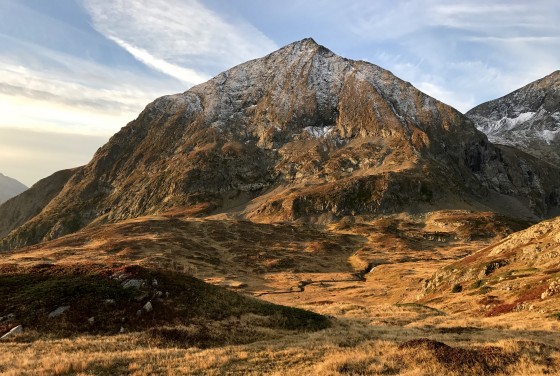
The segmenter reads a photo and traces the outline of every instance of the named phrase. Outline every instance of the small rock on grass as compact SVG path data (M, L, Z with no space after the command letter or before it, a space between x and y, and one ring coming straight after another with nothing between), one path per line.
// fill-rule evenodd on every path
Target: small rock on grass
M70 309L70 306L62 306L49 313L48 317L51 318L55 318L62 315L63 313L69 309Z
M19 325L13 328L8 332L1 337L0 338L1 339L9 338L10 337L23 333L23 326L21 325Z
M122 285L124 289L133 288L139 289L145 285L145 281L144 280L136 279L131 279L122 283Z

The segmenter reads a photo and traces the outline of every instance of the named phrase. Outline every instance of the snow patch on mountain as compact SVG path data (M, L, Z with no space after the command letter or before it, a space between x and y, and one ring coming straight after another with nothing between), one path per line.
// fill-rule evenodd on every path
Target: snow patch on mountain
M319 138L324 137L331 133L334 128L334 126L309 126L304 128L304 131L308 133L311 137L315 138Z

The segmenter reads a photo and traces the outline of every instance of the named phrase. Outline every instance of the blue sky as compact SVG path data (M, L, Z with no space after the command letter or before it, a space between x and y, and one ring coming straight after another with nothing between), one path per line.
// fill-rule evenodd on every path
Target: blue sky
M485 101L499 97L560 68L560 3L556 0L534 0L484 1L474 0L370 1L286 0L279 2L250 0L0 0L0 171L29 185L57 170L87 163L97 148L141 111L147 103L159 96L182 91L244 61L262 56L286 44L309 36L341 56L369 61L387 69L429 94L463 111Z

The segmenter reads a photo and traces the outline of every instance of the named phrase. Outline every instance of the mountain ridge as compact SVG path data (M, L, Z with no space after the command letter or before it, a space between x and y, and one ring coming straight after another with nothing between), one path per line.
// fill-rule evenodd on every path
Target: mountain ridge
M466 115L474 122L478 129L486 133L491 141L502 144L516 147L545 161L560 167L560 69L548 75L528 84L502 97L481 104L468 111Z
M1 241L5 249L56 238L88 226L145 215L173 211L187 216L223 214L236 207L230 215L259 222L302 220L312 222L328 222L355 215L379 215L401 211L427 211L453 207L500 211L523 217L545 216L560 203L559 170L513 150L495 147L458 111L421 92L388 71L370 63L345 59L307 38L286 46L262 58L243 63L183 93L158 98L100 148L90 163L76 171L58 195L36 216Z

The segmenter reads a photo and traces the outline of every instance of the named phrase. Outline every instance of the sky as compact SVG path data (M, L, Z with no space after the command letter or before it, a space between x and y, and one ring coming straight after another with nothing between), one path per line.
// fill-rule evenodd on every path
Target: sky
M231 0L0 0L0 172L17 179L29 186L58 170L86 164L109 137L135 118L149 102L160 96L184 91L239 63L263 56L291 42L309 37L343 57L369 61L391 71L426 93L464 112L478 104L504 95L528 83L560 69L560 2L556 0L375 0L336 1L332 0L285 0L281 1Z

